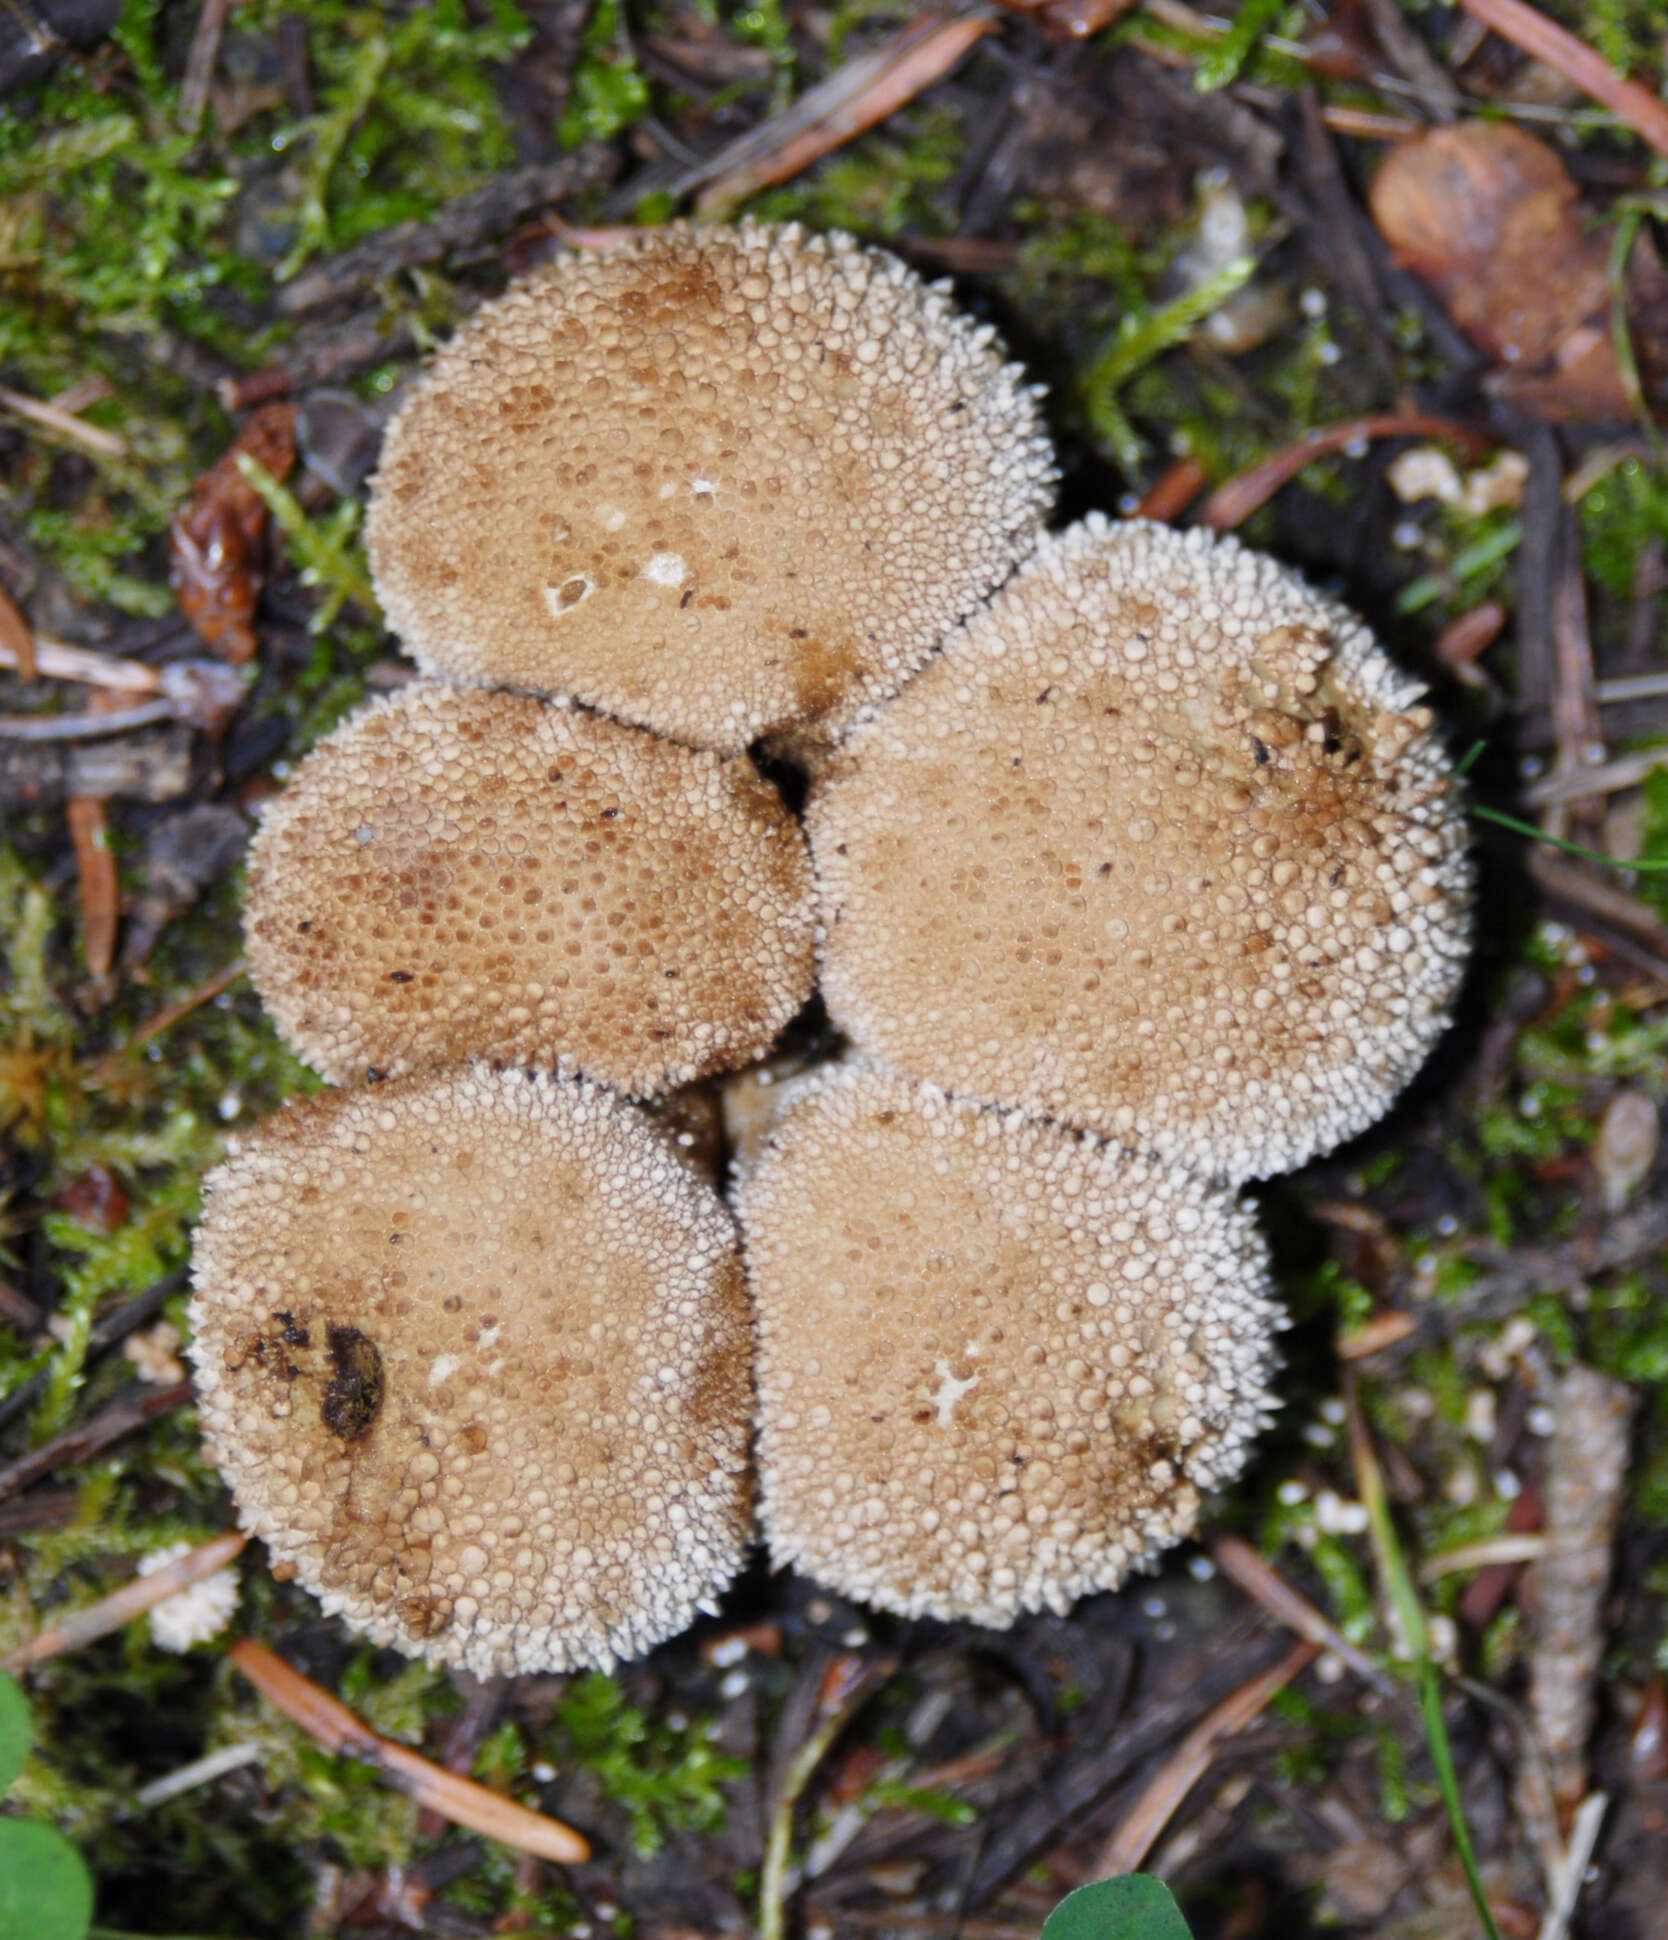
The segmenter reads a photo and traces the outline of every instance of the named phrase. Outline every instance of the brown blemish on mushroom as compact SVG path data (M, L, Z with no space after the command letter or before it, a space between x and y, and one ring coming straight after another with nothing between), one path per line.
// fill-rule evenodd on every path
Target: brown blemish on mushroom
M832 739L862 707L888 695L1031 548L1049 501L1054 468L1033 395L991 339L892 257L850 240L746 223L736 229L671 227L566 258L481 308L440 354L390 427L374 489L366 537L384 611L427 672L567 695L694 745L732 749L784 728Z
M749 1533L750 1331L733 1225L723 1206L638 1112L593 1086L472 1066L446 1075L315 1097L267 1119L212 1176L194 1253L192 1319L202 1414L244 1522L326 1607L372 1639L485 1675L611 1663L682 1629L734 1572Z
M1042 549L892 704L854 733L813 793L808 820L824 902L823 986L831 1014L859 1047L913 1075L1181 1158L1234 1181L1288 1168L1371 1122L1413 1072L1442 1027L1466 958L1469 875L1463 819L1428 712L1357 621L1272 562L1205 534L1093 518Z
M355 1328L331 1324L327 1331L332 1370L320 1404L320 1414L325 1426L343 1441L355 1441L366 1433L380 1408L383 1394L382 1358L375 1344Z

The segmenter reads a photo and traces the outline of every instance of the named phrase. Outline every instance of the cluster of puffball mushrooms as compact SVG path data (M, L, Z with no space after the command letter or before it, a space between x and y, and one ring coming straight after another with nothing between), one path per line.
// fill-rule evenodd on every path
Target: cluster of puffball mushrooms
M1196 1524L1202 1492L1232 1476L1269 1411L1276 1305L1243 1182L1290 1168L1368 1125L1412 1074L1443 1024L1465 957L1469 872L1460 806L1427 709L1351 614L1232 540L1097 517L1050 535L1053 461L1034 392L992 339L892 257L842 237L751 225L647 232L526 278L462 326L397 412L374 483L367 535L378 595L425 676L334 730L265 812L248 868L246 938L256 984L284 1039L333 1085L256 1126L211 1178L194 1260L193 1344L209 1449L275 1564L370 1639L483 1675L601 1665L644 1652L714 1606L760 1524L774 1560L880 1609L995 1624L1114 1585ZM840 1052L767 1088L771 1048L819 988ZM731 1110L727 1159L709 1163L686 1126L716 1092ZM769 776L805 783L800 817Z

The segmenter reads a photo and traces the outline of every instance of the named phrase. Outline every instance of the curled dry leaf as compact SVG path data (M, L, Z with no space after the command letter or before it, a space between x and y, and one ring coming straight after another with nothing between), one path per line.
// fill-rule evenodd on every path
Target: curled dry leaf
M237 455L247 453L273 477L282 481L295 460L295 406L278 402L255 410L228 451L197 480L190 497L175 514L169 529L170 577L181 611L199 637L222 659L239 666L253 657L256 644L252 621L263 578L260 550L268 518L266 507L238 470Z
M1553 148L1516 127L1498 123L1435 128L1396 147L1379 170L1369 194L1374 219L1397 260L1430 283L1461 330L1500 366L1492 387L1520 406L1557 419L1622 417L1631 414L1629 395L1610 340L1607 241L1585 222L1576 185Z

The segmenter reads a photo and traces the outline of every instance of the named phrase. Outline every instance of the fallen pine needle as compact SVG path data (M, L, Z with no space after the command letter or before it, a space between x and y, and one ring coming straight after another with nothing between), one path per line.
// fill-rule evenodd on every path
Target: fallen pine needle
M5 655L0 664L12 666L24 681L32 681L38 672L38 658L34 631L27 618L6 590L0 586L0 654Z
M469 1778L448 1771L401 1744L381 1736L353 1712L261 1644L245 1636L232 1645L228 1656L266 1699L328 1751L356 1758L373 1766L397 1790L453 1822L525 1852L561 1864L580 1863L590 1856L590 1844L576 1829L507 1798Z
M1668 107L1643 84L1618 74L1595 49L1521 0L1459 0L1464 9L1481 23L1562 75L1617 116L1659 154L1668 155Z
M1399 1689L1366 1653L1350 1642L1325 1616L1292 1587L1243 1539L1225 1534L1211 1542L1211 1555L1219 1570L1277 1620L1306 1641L1332 1653L1370 1687L1386 1696L1399 1699Z
M781 114L752 131L675 185L673 193L684 193L704 181L708 183L696 206L701 218L714 221L767 185L788 179L902 107L950 71L981 38L997 26L994 8L976 3L964 10L926 10L877 48L853 58L807 92Z
M1317 1645L1303 1641L1272 1666L1257 1674L1206 1715L1185 1737L1151 1781L1144 1788L1099 1855L1090 1877L1108 1878L1136 1870L1182 1802L1208 1768L1220 1743L1245 1728L1280 1690L1320 1653Z
M1475 432L1447 418L1426 414L1377 413L1358 417L1307 433L1287 447L1216 489L1199 513L1199 522L1218 531L1232 531L1312 461L1337 452L1356 442L1385 437L1443 438L1460 444L1469 452L1479 452L1484 442Z
M1483 1568L1501 1564L1516 1564L1539 1560L1547 1551L1547 1539L1543 1533L1519 1533L1498 1535L1434 1554L1423 1560L1418 1571L1418 1581L1428 1584L1447 1574Z
M99 797L76 795L66 800L66 816L75 856L82 927L83 958L91 978L102 981L109 973L114 957L118 919L118 886L115 856L111 848L104 803Z
M137 1577L97 1602L71 1614L6 1655L0 1667L13 1674L83 1646L116 1631L174 1595L222 1569L240 1553L247 1539L241 1532L229 1532L202 1545L147 1575Z
M72 413L56 405L0 385L0 406L70 442L78 443L91 452L109 458L120 459L128 454L128 443L117 434L84 423Z

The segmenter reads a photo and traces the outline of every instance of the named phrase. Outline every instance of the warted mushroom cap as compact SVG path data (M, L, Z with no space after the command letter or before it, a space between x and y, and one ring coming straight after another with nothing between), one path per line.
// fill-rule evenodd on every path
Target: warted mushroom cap
M250 857L244 926L254 981L288 1044L333 1081L436 1067L476 1055L578 1071L644 1095L759 1056L809 994L813 973L813 884L803 835L773 789L746 760L687 750L635 729L519 696L425 685L362 710L315 749L264 815Z
M808 824L825 904L824 988L832 1016L864 1050L912 1074L984 1100L1026 1108L1197 1164L1232 1181L1284 1170L1368 1125L1413 1073L1442 1027L1466 958L1469 875L1463 818L1428 711L1357 620L1274 562L1206 534L1093 518L1046 545L896 701L853 735L812 800Z
M736 749L766 731L808 725L831 738L864 703L890 693L1032 547L1051 494L1053 462L1032 393L992 340L894 258L836 236L753 225L697 230L678 225L563 260L480 309L440 354L390 426L366 530L377 590L390 622L428 672L571 696L694 745Z
M1248 1209L1191 1174L1015 1114L1005 1116L860 1067L825 1071L795 1092L740 1193L740 1216L760 1335L758 1444L763 1519L774 1555L833 1589L902 1614L964 1617L992 1625L1108 1587L1195 1525L1200 1490L1233 1475L1267 1411L1273 1325L1265 1256Z
M587 1084L477 1068L314 1098L267 1119L211 1177L193 1261L193 1350L205 1429L247 1529L264 1538L277 1564L373 1641L485 1675L611 1664L678 1632L729 1581L747 1542L750 1327L733 1226L723 1206L633 1109Z

